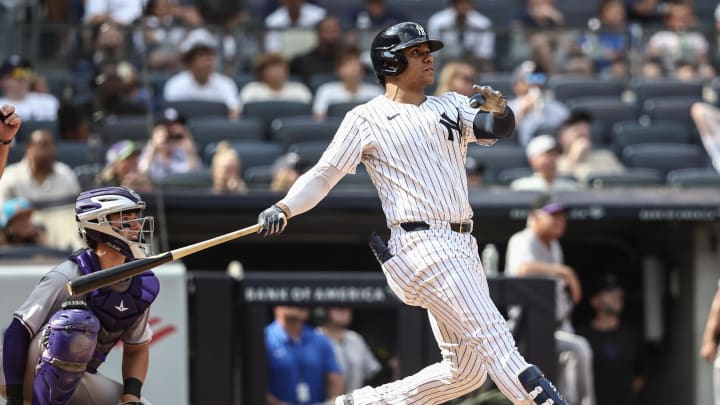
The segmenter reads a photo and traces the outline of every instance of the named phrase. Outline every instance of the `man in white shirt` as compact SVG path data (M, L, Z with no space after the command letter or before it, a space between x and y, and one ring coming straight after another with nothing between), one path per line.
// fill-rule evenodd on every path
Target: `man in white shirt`
M365 102L383 93L381 88L377 85L367 83L363 83L364 71L360 58L360 53L359 49L352 47L344 50L339 57L336 67L336 74L340 80L328 82L321 85L317 89L313 104L313 115L318 119L323 119L327 114L329 104L351 102Z
M528 144L526 150L526 154L529 163L533 171L532 175L520 178L513 181L510 187L514 190L551 192L558 191L574 191L579 189L579 184L575 181L565 178L558 177L557 163L559 154L559 149L554 137L550 135L539 135L531 140Z
M94 24L99 24L105 22L112 22L123 25L130 25L142 15L144 6L147 1L141 0L85 0L85 10L83 18L85 23Z
M310 103L312 99L312 94L304 83L289 81L289 67L288 62L280 53L271 53L258 56L255 62L254 68L256 79L245 85L242 89L239 97L242 104L254 102L269 101L293 101L297 102Z
M30 86L34 73L30 63L26 60L18 55L10 55L0 67L0 88L2 88L3 97L0 97L0 105L6 104L13 105L17 114L21 116L25 121L40 120L46 120L53 121L57 119L57 115L59 103L55 96L48 94L34 92L30 91Z
M0 182L0 203L13 198L22 197L30 201L36 207L52 205L60 205L72 201L80 191L80 187L77 177L71 168L66 164L55 160L55 146L53 135L45 130L36 130L30 134L30 138L27 145L24 158L19 162L7 166Z
M428 21L428 35L441 39L447 46L442 55L448 58L469 58L475 61L479 70L484 71L491 70L492 62L494 55L494 46L495 36L491 30L492 24L490 19L473 9L474 5L472 0L450 0L450 6L432 15Z
M215 101L225 103L228 109L228 115L231 120L239 117L240 109L238 99L238 89L234 79L215 71L216 54L215 49L207 44L199 42L190 46L183 56L183 60L188 68L169 78L164 88L164 101L185 101L189 100L206 101Z
M306 28L311 29L326 16L327 13L325 9L316 5L307 3L303 0L282 0L282 6L277 9L265 18L265 26L268 31L265 38L265 52L277 52L282 51L282 30L289 28Z

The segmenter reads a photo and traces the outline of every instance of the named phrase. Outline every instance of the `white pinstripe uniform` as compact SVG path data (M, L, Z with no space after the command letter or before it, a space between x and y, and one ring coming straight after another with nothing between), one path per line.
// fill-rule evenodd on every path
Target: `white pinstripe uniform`
M352 173L362 161L378 191L391 233L389 247L394 256L382 265L390 287L406 304L427 308L433 331L442 353L443 361L429 366L414 375L376 388L365 387L353 392L353 404L431 404L442 403L478 388L489 374L502 392L516 404L533 403L516 376L530 366L518 352L505 321L490 298L487 282L479 258L476 241L471 234L452 231L449 224L462 222L472 217L464 165L468 143L477 141L473 129L473 120L478 111L469 107L467 98L456 93L448 93L438 97L430 96L420 105L396 103L382 95L350 111L320 161L346 173ZM430 225L429 231L406 232L399 224L423 220ZM478 140L490 144L495 141Z

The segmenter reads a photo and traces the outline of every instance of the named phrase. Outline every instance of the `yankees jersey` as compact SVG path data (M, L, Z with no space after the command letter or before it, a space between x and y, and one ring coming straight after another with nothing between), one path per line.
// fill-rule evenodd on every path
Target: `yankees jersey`
M353 173L360 162L364 164L378 192L389 227L404 222L434 220L459 222L473 217L469 202L465 166L467 147L470 142L478 142L473 131L473 119L479 113L488 115L487 133L492 133L492 115L470 108L467 98L457 93L446 93L440 96L428 96L421 105L397 103L383 96L379 96L347 113L339 128L320 161L331 165L344 174ZM490 145L496 140L481 139L479 143Z
M54 313L61 309L62 303L70 297L66 287L68 281L80 276L81 272L76 264L68 260L57 266L43 276L30 295L14 314L28 330L31 336L35 336L47 322ZM97 351L108 353L118 339L129 344L141 344L150 341L153 333L148 325L149 309L130 327L124 330L109 332L103 328L98 335ZM119 288L123 288L123 282L115 285ZM119 312L123 309L120 304Z

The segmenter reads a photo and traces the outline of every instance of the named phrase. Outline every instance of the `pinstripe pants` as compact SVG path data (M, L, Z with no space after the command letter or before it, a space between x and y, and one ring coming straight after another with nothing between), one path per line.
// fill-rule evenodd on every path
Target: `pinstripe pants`
M473 236L450 231L445 224L431 224L431 230L408 233L398 227L393 227L389 247L394 256L383 264L383 269L390 287L405 304L427 308L433 332L442 354L442 361L428 366L412 376L374 388L365 386L353 393L354 405L385 404L439 404L458 397L479 388L489 374L500 390L515 404L532 404L531 400L516 376L530 366L518 352L506 322L490 298L487 282L479 258L476 240Z

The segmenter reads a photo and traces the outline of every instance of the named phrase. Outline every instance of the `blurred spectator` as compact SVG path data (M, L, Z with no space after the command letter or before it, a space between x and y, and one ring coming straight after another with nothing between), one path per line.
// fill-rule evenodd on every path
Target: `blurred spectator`
M340 367L345 384L345 392L351 392L363 386L383 368L374 355L363 337L355 331L348 329L352 322L354 312L348 307L329 307L321 310L325 314L322 324L318 327L319 331L328 337L332 343L336 359Z
M244 85L240 92L240 100L242 104L250 102L261 101L293 101L310 103L312 99L312 94L308 88L302 83L288 81L289 74L287 60L279 53L262 54L256 59L254 69L256 80Z
M580 302L582 294L582 287L574 269L564 264L563 252L559 240L564 235L566 228L566 207L548 195L541 195L534 202L528 215L525 229L512 235L508 242L505 271L506 276L546 276L556 281L556 319L558 327L555 333L555 338L560 359L558 385L559 391L563 393L569 404L578 405L594 405L594 385L592 369L592 350L586 339L575 334L571 322L572 305Z
M242 178L242 164L238 154L227 141L221 141L217 146L213 156L211 165L213 184L213 192L218 194L227 193L245 192L248 188Z
M310 28L314 27L325 17L327 13L325 9L316 5L305 2L305 0L281 0L282 5L265 18L265 26L267 30L265 40L265 52L278 52L283 51L282 30L292 28Z
M122 61L120 62L107 62L101 64L92 84L95 95L95 104L93 108L93 117L97 120L110 116L123 115L138 115L147 113L149 100L149 96L144 88L139 83L137 71L130 63Z
M697 62L701 70L711 72L713 68L709 67L709 44L703 33L697 31L695 25L696 21L692 5L687 3L677 3L668 6L668 13L665 17L665 29L656 32L649 38L646 48L646 57L659 57L667 71L672 71L679 60L693 60Z
M2 104L0 107L0 116L3 116L0 120L0 177L1 177L7 164L10 147L13 142L18 131L22 124L22 120L16 112L12 105Z
M665 70L663 66L661 61L657 58L650 58L643 61L641 69L641 74L643 78L650 79L657 79L661 78L665 76Z
M317 90L313 102L313 113L316 119L324 119L327 114L328 106L335 103L356 102L364 102L384 93L382 88L375 84L371 84L363 82L365 75L364 67L361 62L359 49L354 47L350 47L343 50L337 59L336 72L339 81L333 81L320 85Z
M466 160L465 166L467 177L467 181L468 189L480 188L483 184L483 181L486 168L484 163L476 160L472 157L467 157Z
M445 64L440 72L438 83L435 94L439 96L447 92L456 92L465 96L469 97L474 94L472 87L476 82L477 73L473 65L466 61L457 60L459 61L450 61Z
M663 0L625 0L627 16L630 21L636 22L651 27L661 23L663 18L668 13L668 4L674 0L667 1Z
M591 116L589 112L583 111L574 112L558 129L558 138L562 152L557 161L558 174L562 176L571 176L584 183L589 175L601 173L606 174L622 173L625 168L612 151L604 149L597 149L593 148L590 129L591 125Z
M703 79L700 72L698 64L694 61L688 60L679 60L676 64L674 71L674 76L677 80L686 81L699 81Z
M4 203L2 209L2 217L0 217L0 228L2 228L2 235L4 240L4 244L11 245L32 245L43 246L47 245L46 234L45 229L32 221L32 217L34 210L31 204L27 199L21 197L10 199Z
M508 102L508 106L515 112L516 128L519 144L526 146L538 128L557 127L569 116L569 110L564 104L549 97L546 92L545 88L548 78L544 72L538 69L537 65L531 61L525 61L516 68L513 74L513 90L516 97Z
M52 133L46 130L35 130L30 134L23 159L17 163L8 165L0 183L0 201L4 202L13 198L22 197L28 199L34 207L72 202L80 191L80 187L77 177L71 168L66 164L55 160L55 143Z
M610 75L610 70L615 62L619 60L624 63L626 48L627 25L626 21L625 6L623 0L602 0L599 5L597 17L590 20L588 24L590 29L580 36L579 45L583 53L593 61L595 72L605 76Z
M401 13L388 5L386 0L364 0L362 6L351 11L348 16L347 25L361 30L368 29L380 29L407 20L407 18Z
M337 60L343 48L343 32L338 18L334 16L327 16L316 24L315 29L317 37L317 45L308 52L293 58L290 62L290 73L300 76L305 83L309 84L313 75L334 72L336 68Z
M273 164L272 171L273 175L270 187L271 191L280 192L287 192L301 174L302 174L300 157L297 153L291 152L278 158Z
M58 110L58 116L57 120L58 128L61 140L68 141L87 143L90 137L91 129L91 122L89 114L85 114L83 106L68 102L62 102Z
M428 35L432 38L436 38L443 41L445 45L441 53L442 57L452 59L462 58L472 60L479 70L484 72L493 70L493 64L495 41L495 35L492 30L492 22L485 16L475 10L473 0L450 0L450 6L432 15L428 20L427 27Z
M110 22L126 26L133 24L137 19L141 17L143 10L142 8L143 2L139 1L111 0L85 0L84 9L84 22L90 24L95 25Z
M148 176L139 171L139 159L142 149L135 142L128 140L122 140L112 145L106 153L106 166L99 174L98 179L101 186L127 186L139 192L151 191L153 186Z
M184 48L183 59L187 69L180 72L169 78L164 87L164 101L187 101L191 100L224 102L227 107L230 120L239 118L240 108L238 101L238 87L233 79L215 71L216 59L216 52L209 38L205 35L205 39L198 39L184 42L182 48Z
M185 124L187 119L173 108L167 108L163 110L158 124L154 127L151 138L143 150L138 164L140 171L150 176L153 181L160 181L169 173L183 173L195 170L201 167L201 160L196 148L195 143L189 130Z
M579 185L576 181L558 176L557 163L559 152L557 144L554 137L550 135L539 135L531 140L526 147L526 153L530 166L533 170L533 174L529 176L519 178L513 181L510 186L512 190L537 191L549 192L562 191L575 191L579 189Z
M177 44L182 42L187 33L187 26L199 26L202 22L202 18L195 7L178 5L169 0L147 0L141 24L139 35L135 37L135 44L138 49L143 51L147 58L148 68L152 70L163 70L176 71L182 69L181 56Z
M591 293L589 302L594 311L594 315L589 323L578 328L578 333L587 339L593 351L593 370L595 381L596 405L633 405L637 403L637 395L641 390L644 384L644 359L642 337L635 328L623 323L621 317L624 307L624 292L615 275L609 273L599 277Z
M16 111L25 121L40 120L47 120L52 121L57 119L57 114L59 106L59 102L53 95L42 93L37 93L30 90L30 86L35 75L32 69L30 62L18 55L10 55L0 67L0 87L2 91L2 97L0 97L0 105L6 104L10 104L14 106Z
M276 306L274 310L275 320L265 328L265 341L268 358L268 385L269 391L266 398L268 405L295 404L317 404L332 400L344 392L344 383L340 369L334 354L332 345L328 338L306 324L310 314L307 308L292 306Z
M526 0L526 8L516 21L525 31L532 55L532 59L536 61L541 66L543 71L549 74L553 74L557 73L557 60L559 51L563 49L563 32L556 29L565 28L565 18L559 8L557 8L555 0Z

